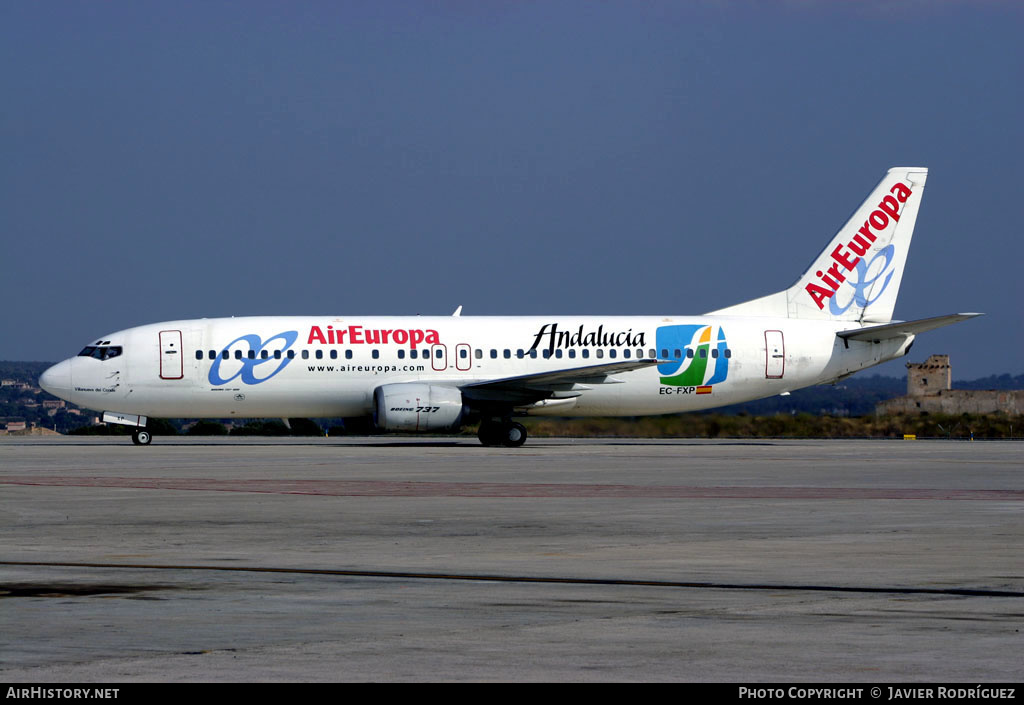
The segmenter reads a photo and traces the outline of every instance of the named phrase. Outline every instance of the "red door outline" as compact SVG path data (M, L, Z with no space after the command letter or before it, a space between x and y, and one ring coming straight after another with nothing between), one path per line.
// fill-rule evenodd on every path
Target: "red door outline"
M776 330L765 331L766 351L766 378L771 379L779 379L783 378L785 369L785 350L784 337L782 331Z

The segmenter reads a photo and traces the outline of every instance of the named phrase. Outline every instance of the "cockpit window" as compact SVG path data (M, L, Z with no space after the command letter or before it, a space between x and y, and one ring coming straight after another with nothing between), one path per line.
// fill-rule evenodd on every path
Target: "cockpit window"
M105 360L116 357L121 356L123 352L122 346L88 346L80 352L78 356L91 357L100 360Z

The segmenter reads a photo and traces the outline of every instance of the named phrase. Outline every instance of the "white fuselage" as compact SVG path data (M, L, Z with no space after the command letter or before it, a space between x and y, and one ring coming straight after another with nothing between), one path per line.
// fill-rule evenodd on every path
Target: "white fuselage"
M846 343L835 335L850 322L735 316L656 317L543 316L537 317L252 317L172 321L122 330L95 341L93 354L71 357L48 370L41 381L50 392L87 409L170 418L347 417L367 415L373 412L375 389L383 385L416 382L455 388L475 383L628 360L657 359L660 364L613 374L578 391L515 407L516 413L568 416L627 416L686 412L747 401L829 381L904 354L913 336Z

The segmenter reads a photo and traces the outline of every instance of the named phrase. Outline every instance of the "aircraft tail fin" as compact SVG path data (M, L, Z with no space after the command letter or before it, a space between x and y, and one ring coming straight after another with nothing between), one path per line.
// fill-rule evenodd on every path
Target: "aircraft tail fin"
M895 167L888 172L804 273L789 289L713 312L717 315L764 316L865 322L888 322L892 317L927 176L927 169L918 167Z

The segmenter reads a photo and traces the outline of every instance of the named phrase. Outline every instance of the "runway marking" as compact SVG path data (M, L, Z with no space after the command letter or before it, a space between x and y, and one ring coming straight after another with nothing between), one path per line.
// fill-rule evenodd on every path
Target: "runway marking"
M848 488L777 486L666 486L650 485L439 482L418 482L351 480L222 479L206 478L152 478L57 476L34 476L0 477L0 484L57 487L82 487L330 496L383 497L573 498L716 499L899 500L955 500L1024 501L1024 490L947 489L941 488Z
M1024 598L1024 592L978 588L945 588L846 586L795 584L721 583L709 582L528 576L511 576L476 574L426 573L420 572L288 568L247 566L129 564L118 564L79 562L40 562L0 561L1 566L94 568L134 570L201 571L286 574L389 579L553 584L708 589L734 590L839 592L853 593L950 595L978 597L1005 597Z

